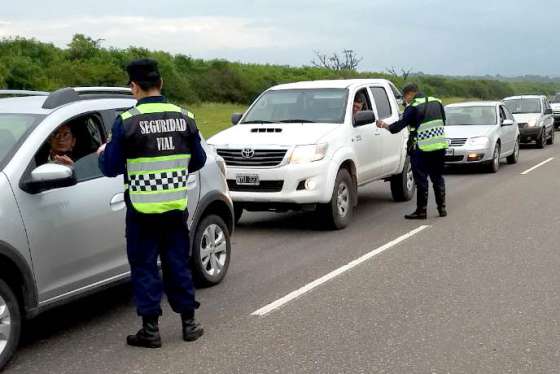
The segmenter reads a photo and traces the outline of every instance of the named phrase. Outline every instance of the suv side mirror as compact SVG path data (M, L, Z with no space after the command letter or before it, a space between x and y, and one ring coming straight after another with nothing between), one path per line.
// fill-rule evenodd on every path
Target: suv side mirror
M237 125L240 121L243 115L243 113L233 113L231 117L232 126L233 125Z
M553 114L553 112L551 108L547 108L549 109L545 109L544 113L545 115L549 115Z
M376 119L374 114L372 110L368 110L364 111L360 111L355 114L354 119L354 126L357 126L356 127L365 125L373 123Z
M512 126L514 123L514 121L509 119L507 119L502 121L502 126Z
M67 166L54 163L48 163L35 168L31 173L30 180L25 183L26 190L32 193L37 193L45 190L72 186L77 184L77 180L73 168Z

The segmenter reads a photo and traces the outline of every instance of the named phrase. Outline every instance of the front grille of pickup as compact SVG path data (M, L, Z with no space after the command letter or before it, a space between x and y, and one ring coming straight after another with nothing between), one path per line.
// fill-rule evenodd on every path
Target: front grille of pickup
M248 148L246 149L218 149L217 152L225 161L227 166L250 167L273 167L281 164L287 152L287 149L252 149Z
M230 191L235 192L262 192L267 193L278 192L282 191L284 181L260 181L260 184L257 186L241 185L237 185L236 180L227 180L228 186Z

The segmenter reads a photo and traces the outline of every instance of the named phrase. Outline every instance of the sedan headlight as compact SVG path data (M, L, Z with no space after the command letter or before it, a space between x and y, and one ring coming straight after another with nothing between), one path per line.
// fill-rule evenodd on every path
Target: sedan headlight
M290 164L301 164L313 162L321 160L325 157L328 149L328 144L324 144L300 146L296 146L290 158Z
M483 148L487 146L489 142L489 141L488 137L473 137L468 139L467 145L471 147L478 147Z

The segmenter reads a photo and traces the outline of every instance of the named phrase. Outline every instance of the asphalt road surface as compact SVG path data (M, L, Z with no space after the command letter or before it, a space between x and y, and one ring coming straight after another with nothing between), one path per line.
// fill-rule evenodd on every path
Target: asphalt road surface
M376 183L360 190L360 204L350 228L337 232L321 231L311 214L245 214L233 238L233 254L230 270L222 285L198 291L202 306L198 314L207 334L195 343L182 342L179 319L167 306L161 324L164 347L158 350L133 349L125 345L126 334L136 332L140 322L134 312L129 285L120 286L47 313L26 324L22 345L5 373L392 373L551 373L560 371L560 144L541 150L524 146L518 165L503 165L497 175L467 170L452 170L447 174L449 218L437 218L432 194L427 222L407 222L401 217L414 209L414 202L392 203L387 183ZM549 162L523 175L525 171L553 157ZM361 257L362 262L344 266Z

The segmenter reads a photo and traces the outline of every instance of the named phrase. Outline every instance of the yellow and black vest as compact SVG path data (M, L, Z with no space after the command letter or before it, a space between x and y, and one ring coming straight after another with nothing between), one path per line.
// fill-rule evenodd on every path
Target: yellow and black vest
M418 128L409 128L411 136L415 138L416 144L419 150L426 152L448 149L448 143L445 136L443 111L443 107L440 100L432 97L421 97L416 99L410 104L416 108L421 122Z
M175 210L186 210L188 199L187 194L188 168L191 155L190 140L194 130L194 117L192 113L172 104L163 102L141 104L121 114L125 135L124 145L127 168L125 179L125 187L128 191L130 202L136 211L146 214L160 214Z

